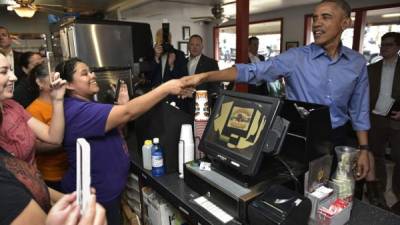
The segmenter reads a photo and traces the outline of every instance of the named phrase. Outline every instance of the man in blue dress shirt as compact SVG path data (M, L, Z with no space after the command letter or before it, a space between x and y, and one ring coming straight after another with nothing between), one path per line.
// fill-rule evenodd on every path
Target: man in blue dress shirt
M361 179L365 177L369 169L368 150L368 138L367 133L370 128L369 111L369 87L366 63L362 55L342 45L341 40L341 33L351 25L350 13L352 8L343 0L322 0L315 8L313 14L313 24L312 29L315 42L309 45L298 48L293 48L277 56L266 61L250 64L238 64L233 67L220 71L203 73L183 78L189 88L204 82L226 80L256 84L263 81L272 82L283 76L286 82L286 93L288 99L325 105L329 106L333 131L332 140L335 146L345 144L346 134L345 123L350 120L357 135L360 151L357 166L357 178Z

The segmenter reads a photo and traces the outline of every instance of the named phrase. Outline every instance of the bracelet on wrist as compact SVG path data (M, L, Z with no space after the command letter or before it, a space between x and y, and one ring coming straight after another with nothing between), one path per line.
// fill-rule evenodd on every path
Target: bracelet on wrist
M361 150L370 150L369 145L360 145L357 147Z

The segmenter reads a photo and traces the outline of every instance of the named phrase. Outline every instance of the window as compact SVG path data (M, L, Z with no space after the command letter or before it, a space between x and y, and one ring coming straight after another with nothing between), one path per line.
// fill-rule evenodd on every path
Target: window
M280 54L281 50L281 40L282 36L281 34L282 18L277 20L260 22L251 23L249 26L249 36L256 36L259 40L259 45L258 54L263 55L267 59L274 56ZM222 27L216 28L217 35L218 39L218 47L216 53L216 59L218 62L220 69L224 69L230 67L235 63L236 57L236 26L228 26L226 27Z
M400 32L400 16L398 12L400 12L400 7L392 7L394 8L389 8L373 10L368 10L366 16L366 24L364 34L362 53L368 62L369 63L373 63L381 59L379 55L380 51L380 46L381 38L385 33L390 32Z

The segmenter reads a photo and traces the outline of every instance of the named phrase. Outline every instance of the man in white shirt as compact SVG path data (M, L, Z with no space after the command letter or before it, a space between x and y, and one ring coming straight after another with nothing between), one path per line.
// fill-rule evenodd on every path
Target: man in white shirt
M22 53L17 52L13 50L11 44L12 44L12 40L8 30L6 27L0 26L0 50L3 52L10 63L11 64L11 68L14 72L19 62L19 58L21 54Z
M195 34L190 37L189 42L188 49L190 54L189 54L187 66L189 76L190 75L205 72L219 70L217 61L211 58L206 56L202 53L204 45L203 44L203 38L199 35ZM200 85L195 89L200 90L207 90L210 104L211 107L213 103L213 99L219 92L219 82L212 82L206 83ZM193 111L194 109L194 103L193 105Z
M368 66L368 70L370 89L371 128L369 134L370 146L375 159L370 164L375 163L375 170L372 165L370 172L367 177L367 189L368 197L371 203L383 208L387 208L383 194L386 189L386 183L387 177L385 159L385 151L387 144L390 144L391 150L391 157L395 164L392 180L392 189L398 200L400 200L400 62L399 58L400 44L400 33L396 32L390 32L383 35L381 39L381 45L380 54L384 59Z

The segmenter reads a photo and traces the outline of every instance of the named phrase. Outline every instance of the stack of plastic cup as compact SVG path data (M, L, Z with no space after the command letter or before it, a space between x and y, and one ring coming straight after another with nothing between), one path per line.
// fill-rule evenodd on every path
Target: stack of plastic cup
M181 132L180 135L178 160L179 166L179 177L183 179L183 173L184 163L194 160L194 145L193 134L192 125L190 124L183 124L181 128Z

